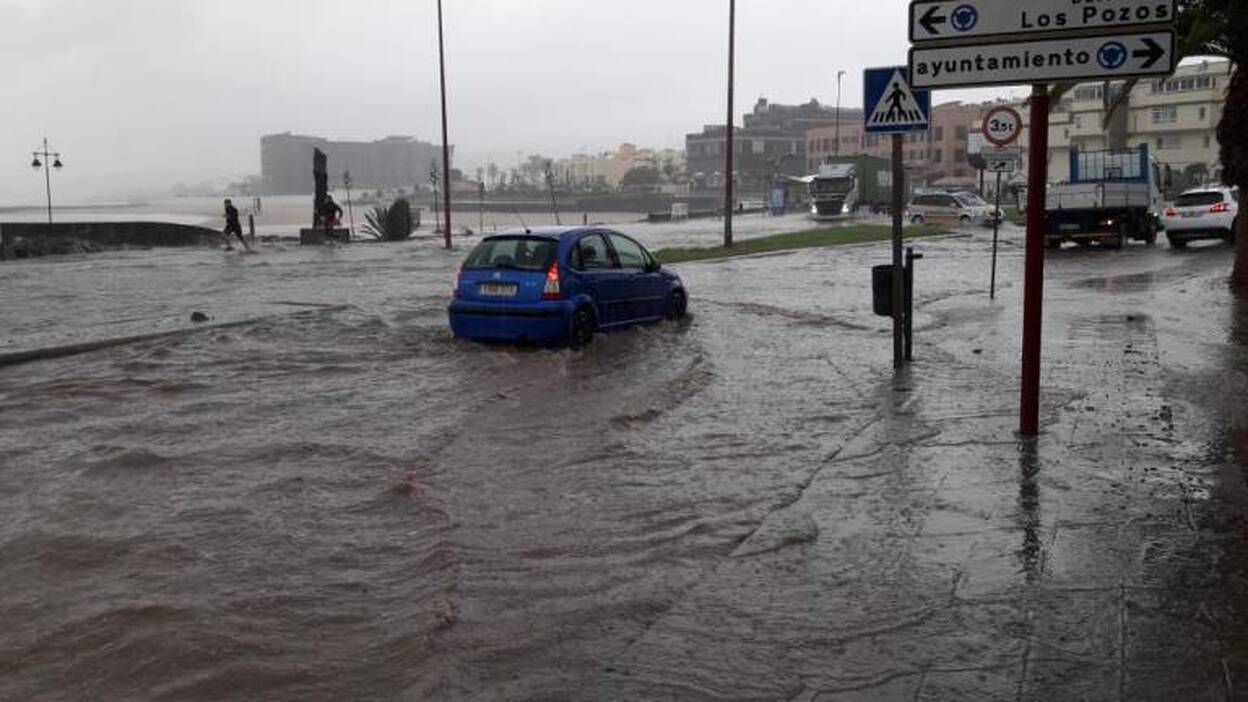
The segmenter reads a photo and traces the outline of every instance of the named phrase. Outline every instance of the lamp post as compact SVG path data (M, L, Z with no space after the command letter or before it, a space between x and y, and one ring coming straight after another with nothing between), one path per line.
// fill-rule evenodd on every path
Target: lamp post
M726 151L725 224L724 235L724 247L733 246L733 212L735 207L734 186L734 128L733 123L734 113L735 65L735 0L729 0L729 42L726 133L725 137Z
M51 152L46 136L42 145L42 150L33 152L34 159L31 165L37 171L42 168L45 174L48 220L49 225L53 224L53 218L52 199L50 181L50 174L53 167L59 171L63 166L59 153Z
M836 141L834 153L839 158L841 140L840 137L841 115L841 101L842 93L841 89L843 76L847 72L842 70L837 72L837 99L835 117L836 122L835 137Z
M441 94L441 103L443 167L443 195L445 199L443 214L445 218L445 248L449 249L453 247L452 241L451 182L450 149L448 135L447 97L444 42L442 0L437 0L439 61Z

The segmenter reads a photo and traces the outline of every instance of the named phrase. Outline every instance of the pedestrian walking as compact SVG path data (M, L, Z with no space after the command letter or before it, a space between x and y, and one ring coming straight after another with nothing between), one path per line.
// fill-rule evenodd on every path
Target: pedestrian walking
M324 203L322 207L321 217L323 225L326 230L332 230L336 228L340 225L343 210L333 199L332 195L327 195Z
M230 199L224 201L224 213L225 223L224 234L226 242L226 250L233 250L230 235L232 234L236 236L246 251L250 249L243 235L240 219L239 212Z

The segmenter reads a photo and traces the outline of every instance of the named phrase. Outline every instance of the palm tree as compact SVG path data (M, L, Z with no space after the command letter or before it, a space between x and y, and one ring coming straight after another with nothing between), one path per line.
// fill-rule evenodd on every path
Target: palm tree
M1229 88L1221 122L1217 129L1224 183L1248 192L1248 71L1243 70L1248 63L1248 14L1241 6L1243 0L1185 0L1179 15L1180 56L1211 55L1226 58L1232 62L1234 71ZM1233 288L1239 295L1248 296L1248 217L1240 217L1236 235L1236 260L1231 282Z

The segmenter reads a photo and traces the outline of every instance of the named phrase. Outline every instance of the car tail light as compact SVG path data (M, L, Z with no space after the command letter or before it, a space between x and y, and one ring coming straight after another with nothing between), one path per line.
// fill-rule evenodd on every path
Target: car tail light
M547 273L546 281L542 296L542 300L561 300L562 296L559 267L557 261L551 265Z
M1228 203L1223 202L1215 205L1210 209L1210 213L1225 213L1230 211L1230 207Z
M1170 207L1172 208L1167 208L1164 212L1165 217L1177 217L1179 213L1176 208Z

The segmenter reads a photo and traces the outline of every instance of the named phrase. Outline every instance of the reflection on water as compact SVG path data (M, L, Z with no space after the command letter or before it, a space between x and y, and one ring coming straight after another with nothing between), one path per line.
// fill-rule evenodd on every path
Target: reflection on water
M1036 438L1025 438L1020 441L1019 473L1018 524L1023 530L1023 543L1019 553L1022 571L1028 584L1037 584L1043 575L1044 556L1041 541L1040 493L1038 482L1041 467Z

